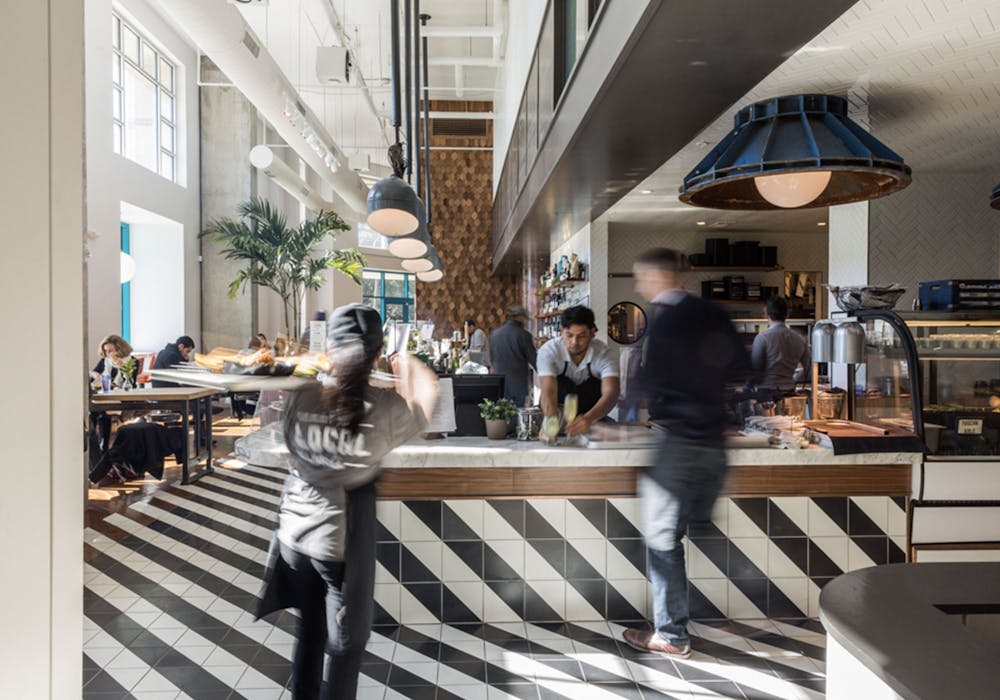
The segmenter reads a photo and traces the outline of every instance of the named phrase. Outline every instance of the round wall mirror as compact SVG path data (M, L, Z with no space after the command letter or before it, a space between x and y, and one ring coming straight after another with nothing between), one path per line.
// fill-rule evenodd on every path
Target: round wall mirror
M611 339L620 344L632 344L641 340L646 333L647 325L647 319L644 310L633 302L626 301L617 303L611 307L608 313L608 334Z

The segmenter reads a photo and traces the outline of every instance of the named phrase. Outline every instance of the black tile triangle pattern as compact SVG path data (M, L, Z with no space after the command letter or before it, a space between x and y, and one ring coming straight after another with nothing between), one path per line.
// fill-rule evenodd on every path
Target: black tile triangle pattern
M276 698L290 682L290 648L280 642L295 633L296 617L284 612L267 621L251 622L268 540L254 526L273 505L264 489L259 503L237 508L246 488L269 482L264 477L275 473L256 467L238 475L221 473L204 477L213 488L174 486L147 502L100 520L87 531L85 613L87 620L82 697L89 699L136 696L152 686L197 698L236 697L272 692ZM773 623L694 626L694 646L704 660L671 661L635 652L620 641L621 627L605 623L481 624L462 598L438 580L405 587L428 611L455 610L470 623L376 627L362 670L363 697L379 697L389 689L406 698L461 698L485 696L490 687L518 697L581 698L590 688L619 697L670 698L675 694L776 699L789 696L822 697L822 638L806 621L800 637L785 636ZM628 619L638 612L600 578L570 583L591 604ZM488 583L512 608L522 610L549 604L522 579ZM400 562L407 543L382 541L379 560L391 575L393 557ZM722 615L694 589L691 598L712 617ZM208 654L224 657L233 667L207 663ZM754 686L753 673L767 683ZM114 663L129 654L132 663Z

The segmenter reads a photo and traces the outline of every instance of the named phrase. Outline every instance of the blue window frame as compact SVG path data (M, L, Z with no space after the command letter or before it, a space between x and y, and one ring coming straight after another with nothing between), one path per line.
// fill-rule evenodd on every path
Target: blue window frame
M130 282L123 282L121 285L121 336L127 342L131 343L130 332L131 334L131 286ZM130 254L130 228L128 223L120 223L120 249L122 253Z
M377 310L385 321L390 320L407 322L415 319L415 282L413 274L402 272L393 272L378 270L364 270L362 275L363 293L363 302Z

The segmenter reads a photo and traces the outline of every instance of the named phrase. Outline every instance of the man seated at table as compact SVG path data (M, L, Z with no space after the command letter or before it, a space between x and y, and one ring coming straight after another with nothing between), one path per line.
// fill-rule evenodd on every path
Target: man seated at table
M193 340L190 336L182 335L173 343L168 343L157 355L153 369L171 369L175 366L187 361L190 357L195 345ZM162 380L152 379L152 388L175 388L181 386L176 383Z
M595 340L596 327L594 312L586 306L574 306L563 311L560 320L561 331L559 336L548 341L538 350L537 365L541 388L541 405L544 416L557 415L558 409L567 395L574 394L578 397L578 414L565 428L566 436L586 434L593 423L605 418L619 399L619 354L600 340Z

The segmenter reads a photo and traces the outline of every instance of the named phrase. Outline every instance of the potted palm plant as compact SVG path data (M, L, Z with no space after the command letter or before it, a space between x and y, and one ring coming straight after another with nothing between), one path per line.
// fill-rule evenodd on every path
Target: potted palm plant
M485 420L488 439L505 439L510 419L517 413L515 402L507 398L502 398L496 401L485 399L478 405L481 417Z
M283 214L263 198L253 198L238 206L239 219L224 218L213 221L201 235L208 235L225 247L221 252L227 259L241 261L245 264L228 287L229 297L233 298L250 283L271 289L282 298L285 330L289 338L297 338L302 328L302 301L306 290L319 290L325 281L324 271L332 269L347 275L360 285L365 258L355 249L317 250L318 244L335 240L339 232L349 230L350 226L335 212L321 211L313 218L305 220L297 227L289 227Z

